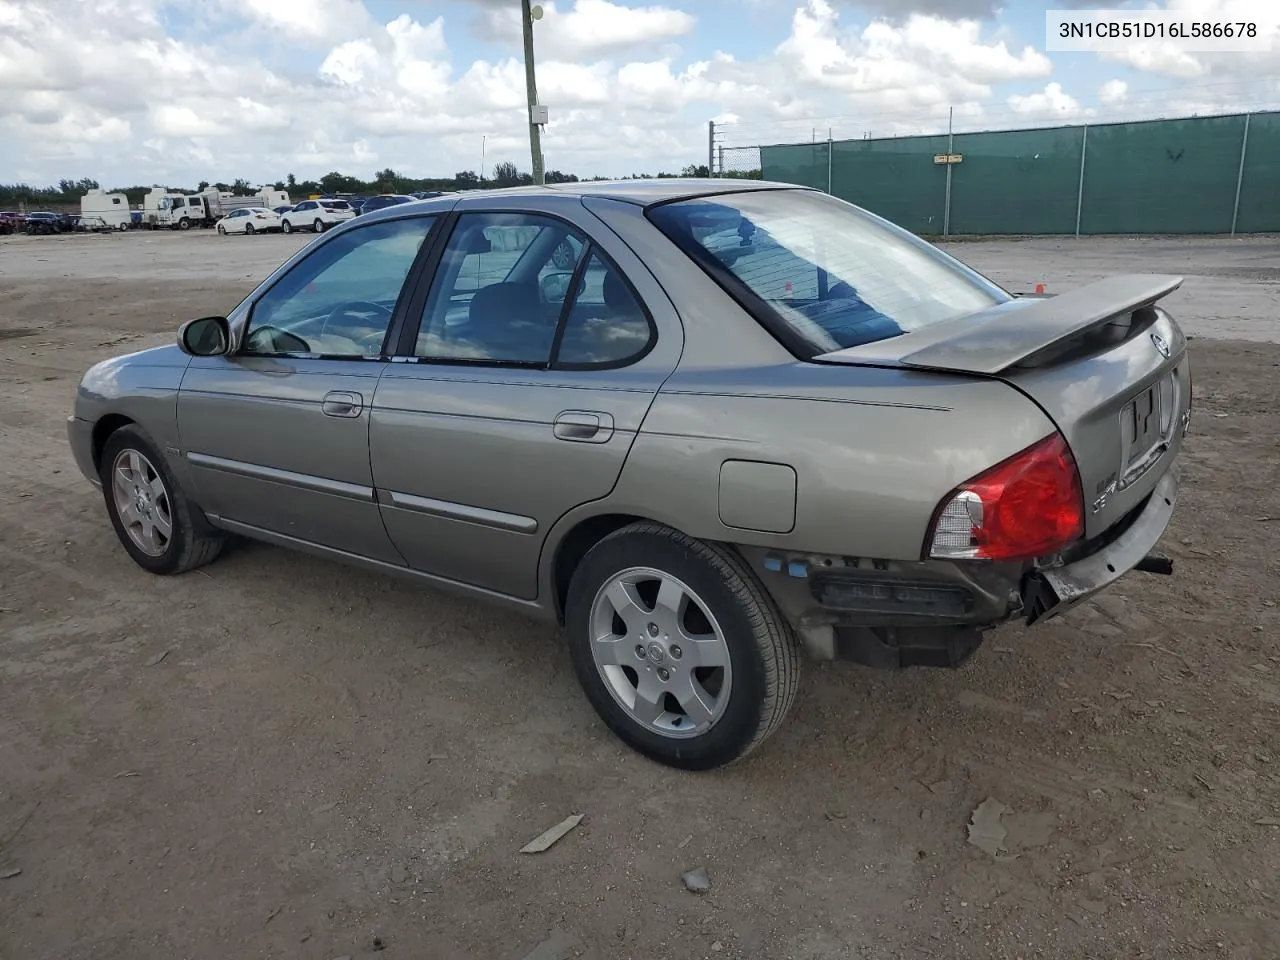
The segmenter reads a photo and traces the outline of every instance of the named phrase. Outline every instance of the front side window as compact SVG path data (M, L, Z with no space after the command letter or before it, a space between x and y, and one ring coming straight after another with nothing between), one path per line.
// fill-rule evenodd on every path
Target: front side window
M873 342L976 313L1010 299L1008 294L917 237L816 191L782 189L740 192L663 204L650 209L647 216L673 241L736 294L769 325L779 325L812 356Z
M436 218L420 217L375 224L347 232L322 245L293 267L253 305L241 352L252 355L300 354L350 358L379 357L403 284Z

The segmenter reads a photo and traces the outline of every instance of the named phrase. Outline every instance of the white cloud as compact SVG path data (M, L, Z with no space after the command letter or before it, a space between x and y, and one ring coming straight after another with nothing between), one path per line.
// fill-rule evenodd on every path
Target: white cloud
M226 14L242 16L265 31L288 40L309 45L326 45L351 35L367 31L373 22L361 0L221 0L221 7Z
M1127 83L1118 79L1112 79L1103 84L1099 89L1099 98L1102 103L1112 105L1122 103L1126 98L1128 91Z
M516 4L484 0L458 14L419 2L388 23L374 20L360 0L116 0L0 0L0 181L92 176L110 184L278 179L290 171L305 179L335 170L366 176L387 164L417 177L479 168L482 138L488 164L507 159L529 168L524 78ZM1122 76L1099 86L1102 75L1082 80L1094 93L1085 104L1053 77L1051 59L1004 28L994 31L977 21L916 13L889 20L853 20L826 0L795 0L790 30L760 55L710 50L705 41L724 36L707 9L726 17L734 7L699 4L702 22L675 6L619 0L549 0L537 28L539 96L552 112L543 142L548 167L588 175L673 170L706 158L707 118L730 124L728 145L808 139L834 124L836 137L946 130L949 106L965 129L1108 116L1141 100ZM474 16L498 51L480 59L460 53ZM1184 83L1185 96L1161 96L1161 105L1231 97L1231 92L1196 94ZM165 25L193 15L211 19L183 34L168 35ZM1257 76L1250 88L1280 99L1280 87ZM1196 69L1219 74L1227 63L1198 58ZM1246 0L1176 0L1224 5Z
M1008 98L1009 105L1016 113L1055 117L1061 119L1072 119L1080 116L1091 115L1093 111L1083 109L1078 101L1066 93L1058 82L1051 82L1040 92L1028 95L1013 95Z
M553 58L596 55L682 38L692 33L696 24L695 17L682 11L662 6L631 7L604 0L576 0L571 10L563 12L551 1L543 4L544 17L533 25L537 50ZM477 28L480 35L488 39L514 44L523 42L519 4L510 3L484 10Z
M1110 52L1101 55L1104 59L1125 64L1141 71L1187 80L1204 80L1214 77L1273 75L1280 70L1280 4L1273 0L1167 0L1167 2L1144 5L1154 10L1165 10L1179 14L1184 22L1249 24L1256 25L1259 37L1271 40L1270 51L1202 52L1187 52L1172 42L1155 41L1136 43L1122 52Z

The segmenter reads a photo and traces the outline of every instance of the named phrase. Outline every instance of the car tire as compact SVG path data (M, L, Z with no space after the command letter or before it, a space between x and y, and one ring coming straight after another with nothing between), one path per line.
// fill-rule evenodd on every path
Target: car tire
M100 479L108 513L118 538L131 558L144 569L158 575L180 574L204 565L215 559L225 546L225 536L209 528L207 522L179 485L168 465L146 432L137 425L128 425L113 432L104 445L100 466ZM139 497L140 508L129 502L132 497ZM134 506L132 518L124 513L128 506ZM169 533L162 535L166 521ZM147 536L148 526L155 534Z
M287 220L282 220L282 232L285 234L292 234L293 228L291 222Z
M320 218L316 218L313 223L313 231L318 234L324 232L325 228L325 223Z
M795 700L800 676L800 652L793 633L760 582L738 555L726 547L697 540L662 525L645 522L626 526L596 543L573 572L566 601L565 626L571 661L586 696L608 727L626 744L658 763L687 770L709 770L737 761L754 751L778 728ZM665 599L677 598L677 613L666 617L657 599L659 588L667 592ZM632 597L627 623L610 596ZM618 639L595 639L607 633ZM652 696L642 699L641 686Z
M254 228L252 224L245 224L245 231L246 235L253 235L255 232Z
M218 223L217 230L218 234L222 236L226 236L227 232L224 225Z
M190 222L189 219L184 217L179 220L178 227L179 230L188 230L190 226Z
M572 270L576 264L576 257L572 245L566 240L557 245L552 255L553 264L557 269L564 270Z

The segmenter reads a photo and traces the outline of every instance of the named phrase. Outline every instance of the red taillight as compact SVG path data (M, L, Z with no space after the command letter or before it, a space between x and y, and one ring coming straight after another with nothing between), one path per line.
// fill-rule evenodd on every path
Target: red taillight
M1084 535L1084 511L1082 489L1076 463L1062 435L1055 433L963 484L940 505L931 529L927 556L937 559L1021 560L1055 553Z

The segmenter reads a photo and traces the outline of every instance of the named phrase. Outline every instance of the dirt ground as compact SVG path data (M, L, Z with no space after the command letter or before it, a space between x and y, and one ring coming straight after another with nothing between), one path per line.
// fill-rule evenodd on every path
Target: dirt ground
M199 234L0 240L0 839L0 959L197 958L736 958L1260 958L1280 955L1280 607L1280 436L1278 304L1280 241L1010 241L956 244L953 251L1018 289L1042 280L1055 290L1117 269L1195 274L1171 304L1191 333L1196 405L1186 452L1184 497L1162 548L1175 559L1174 577L1132 574L1098 600L1043 628L998 630L963 670L883 673L848 664L810 665L791 721L749 762L710 775L681 774L647 762L612 739L579 692L557 632L507 613L267 546L242 545L205 570L169 580L138 570L117 544L98 495L73 467L63 426L78 377L94 360L169 339L180 319L225 310L306 238L218 238ZM966 842L970 814L989 797L1004 805L1005 851L995 857ZM520 855L526 841L573 812L586 819L546 854ZM713 886L700 896L683 889L681 871L705 865Z

